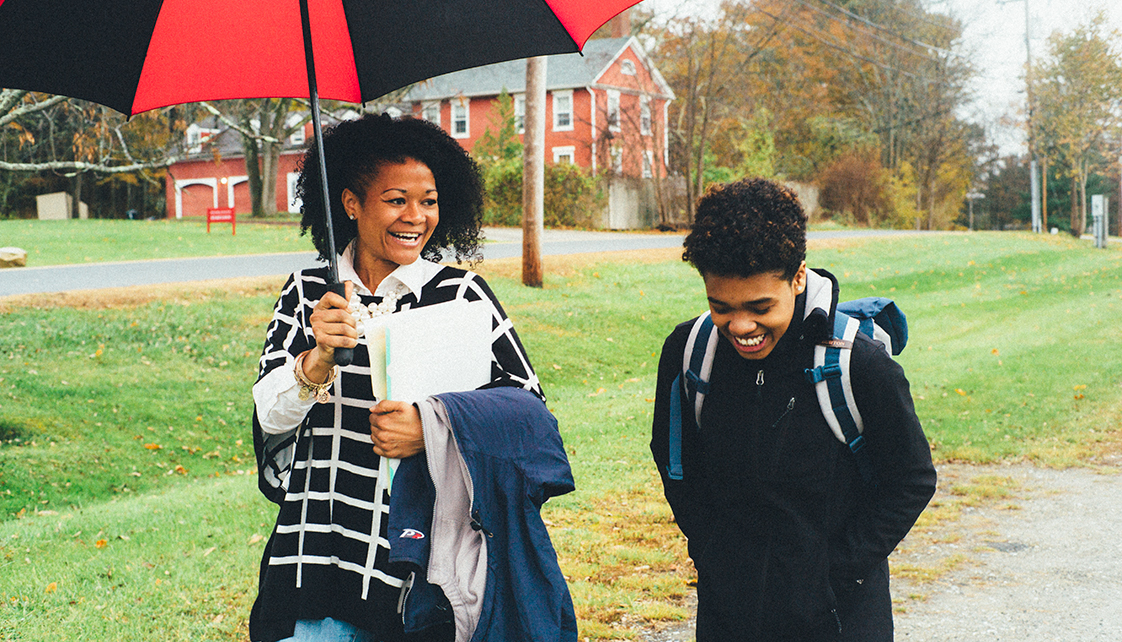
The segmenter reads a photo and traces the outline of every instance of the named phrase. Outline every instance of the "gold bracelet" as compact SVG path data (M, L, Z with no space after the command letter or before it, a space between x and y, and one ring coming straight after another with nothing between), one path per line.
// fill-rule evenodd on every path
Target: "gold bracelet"
M300 386L298 397L301 401L305 401L314 396L319 403L326 403L330 398L328 389L335 380L338 373L338 366L333 366L330 374L327 380L322 383L314 383L308 379L303 370L303 361L308 352L307 350L296 357L294 371L295 376L297 381Z

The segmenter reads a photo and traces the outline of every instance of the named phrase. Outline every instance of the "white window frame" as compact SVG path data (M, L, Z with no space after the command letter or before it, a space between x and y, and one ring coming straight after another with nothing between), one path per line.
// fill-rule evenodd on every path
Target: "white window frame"
M553 163L557 164L561 163L561 159L567 157L569 164L575 164L575 146L561 146L552 148L553 159Z
M462 139L470 137L470 99L465 99L461 100L454 100L451 105L451 135L453 138ZM462 109L462 119L457 116L457 109ZM458 124L463 122L463 132L458 131Z
M648 136L652 134L652 115L651 100L649 96L640 96L640 131L641 135Z
M636 66L633 60L627 59L623 59L620 63L620 70L621 74L626 75L632 76L637 75Z
M653 178L654 165L653 152L650 150L642 150L642 178Z
M606 89L607 99L607 120L609 132L617 132L621 131L620 93L618 90Z
M619 146L614 146L610 149L611 163L612 170L616 175L621 175L623 171L623 148Z
M553 125L553 131L572 131L574 128L574 117L573 94L573 90L552 91ZM568 103L567 109L563 109L560 103L566 99ZM563 114L566 118L564 124L562 121Z
M421 119L431 122L439 127L441 124L441 101L428 101L421 104Z
M513 103L516 127L516 132L522 134L525 130L525 94L520 93L513 96Z

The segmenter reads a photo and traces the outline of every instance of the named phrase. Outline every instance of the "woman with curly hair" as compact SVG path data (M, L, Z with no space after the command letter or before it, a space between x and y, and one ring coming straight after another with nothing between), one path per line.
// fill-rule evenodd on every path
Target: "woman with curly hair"
M415 637L404 637L401 607L410 586L407 575L389 557L390 488L378 482L387 458L407 458L426 449L417 405L375 397L366 342L357 319L459 300L489 302L492 318L491 387L516 387L541 407L542 390L519 339L494 294L478 274L434 262L449 248L457 259L478 259L482 203L480 175L469 155L439 127L425 121L381 115L339 123L322 134L341 283L345 283L346 297L328 291L326 266L293 273L282 290L267 334L254 393L254 433L260 489L280 507L277 522L262 559L259 592L249 623L252 640L451 640L451 616ZM322 260L329 252L318 157L313 146L304 159L297 190L303 201L303 231L310 234ZM355 357L349 366L335 366L334 350L353 347Z
M706 384L685 382L684 369L694 352L685 348L696 338L695 319L679 325L665 341L659 366L651 449L663 479L664 490L698 573L697 641L891 642L892 618L887 556L909 530L935 491L935 477L929 447L915 413L905 374L878 343L859 333L850 350L852 393L864 419L864 439L874 477L867 483L853 453L835 436L821 410L814 385L804 374L814 365L814 346L831 338L838 297L838 283L827 271L806 268L806 216L793 191L763 179L748 179L710 189L699 202L694 225L686 239L684 256L701 274L716 335L707 387L691 398L686 386L699 390ZM700 408L683 401L705 394Z

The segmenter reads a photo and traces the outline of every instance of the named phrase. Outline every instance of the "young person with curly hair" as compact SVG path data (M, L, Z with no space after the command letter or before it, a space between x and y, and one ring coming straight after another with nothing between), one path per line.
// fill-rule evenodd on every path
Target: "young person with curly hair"
M683 255L701 274L718 338L699 422L693 408L674 408L672 398L687 400L686 390L671 390L683 369L684 351L694 320L679 325L664 343L659 366L651 449L663 479L664 490L698 572L697 641L888 642L893 636L887 557L910 529L934 493L936 479L929 446L916 416L905 375L880 344L859 333L851 348L852 391L864 420L864 437L875 478L866 483L851 452L829 427L805 370L813 367L814 345L830 338L838 295L838 283L828 272L806 268L806 216L793 191L763 179L747 179L710 189L699 202ZM680 474L671 474L671 413L680 412ZM808 306L808 290L818 288L831 306Z
M338 123L323 134L340 281L345 283L347 297L328 291L326 266L293 273L282 290L267 331L254 398L254 436L260 489L280 510L261 563L259 593L250 618L250 639L263 642L451 640L455 631L449 600L437 592L424 620L403 612L403 604L425 584L423 568L415 578L391 558L389 532L398 513L386 483L378 485L386 458L407 458L424 452L426 433L418 405L374 396L368 348L352 312L366 310L376 315L460 300L488 302L492 316L491 383L484 388L506 391L489 399L490 406L523 404L546 416L540 384L516 332L487 283L474 272L434 262L449 248L459 260L477 258L483 198L478 168L464 150L440 128L425 121L381 115ZM313 146L304 159L297 190L303 201L303 230L310 233L322 260L329 252L318 157ZM558 571L547 588L555 616L576 636L571 601ZM571 491L571 477L562 453L550 470L560 477L552 493ZM335 366L334 350L355 348L351 365ZM415 634L407 635L406 616L421 621ZM542 430L559 444L555 421ZM476 511L484 482L476 478ZM505 535L491 524L495 542ZM410 530L410 539L424 538L422 531ZM491 554L511 555L498 544ZM513 387L523 401L510 402Z

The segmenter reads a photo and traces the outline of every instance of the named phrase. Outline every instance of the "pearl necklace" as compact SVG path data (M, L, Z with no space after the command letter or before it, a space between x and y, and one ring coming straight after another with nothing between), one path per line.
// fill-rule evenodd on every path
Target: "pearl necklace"
M381 302L363 305L357 293L352 291L352 295L349 304L349 312L356 322L360 337L364 334L365 320L391 314L396 311L398 301L403 297L402 292L395 287L387 291L384 295Z

